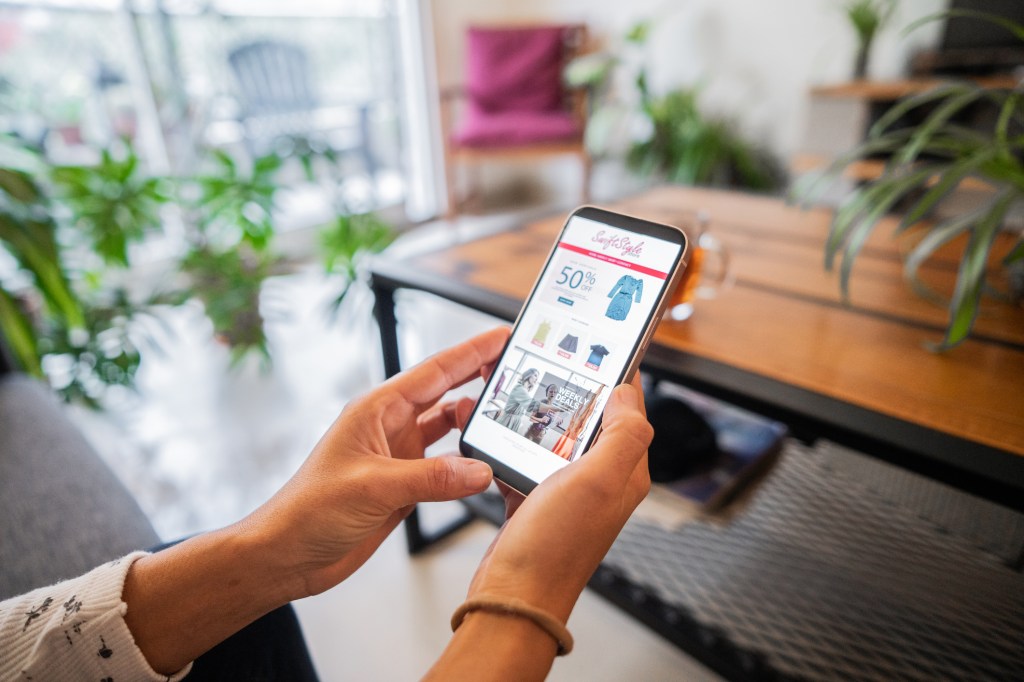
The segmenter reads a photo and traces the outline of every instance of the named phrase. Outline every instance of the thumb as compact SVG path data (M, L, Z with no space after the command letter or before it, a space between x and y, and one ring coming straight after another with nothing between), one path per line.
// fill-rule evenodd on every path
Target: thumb
M616 387L610 397L603 416L602 431L596 445L584 460L603 461L608 470L619 470L624 473L631 472L645 454L653 437L653 429L645 417L642 392L637 390L634 385L624 384Z
M397 509L420 502L452 500L483 492L493 479L490 467L481 461L455 456L438 456L414 460L387 459L382 484L382 493L393 508Z

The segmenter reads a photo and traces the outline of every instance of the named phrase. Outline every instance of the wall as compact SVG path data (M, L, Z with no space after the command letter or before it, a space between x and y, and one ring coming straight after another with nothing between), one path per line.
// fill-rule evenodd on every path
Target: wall
M656 88L704 82L706 109L736 118L749 136L762 140L786 160L798 150L805 123L808 90L811 86L847 80L852 72L856 40L841 11L842 0L691 0L681 1L631 0L502 0L488 3L477 0L433 0L432 4L438 59L439 79L442 85L458 83L463 69L463 31L468 24L556 20L588 22L597 38L615 41L636 20L657 15L659 19L649 49L652 80ZM941 30L939 21L904 37L901 29L914 19L945 8L946 0L901 0L893 22L877 39L869 73L874 78L893 78L904 74L907 60L916 48L936 45Z

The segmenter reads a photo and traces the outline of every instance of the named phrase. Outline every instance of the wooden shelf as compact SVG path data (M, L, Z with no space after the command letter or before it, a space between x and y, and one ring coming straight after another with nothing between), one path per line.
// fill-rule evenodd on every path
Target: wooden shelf
M886 161L877 159L867 159L851 163L844 170L842 177L859 182L867 182L879 178L883 173L886 167ZM794 174L803 174L823 170L834 160L822 155L808 154L797 154L792 161L790 167ZM961 182L960 187L967 190L985 192L994 192L993 186L979 179L968 177Z
M812 96L859 99L876 102L886 102L895 101L907 96L921 93L943 84L963 79L949 79L927 78L925 79L907 79L887 81L860 80L837 84L817 86L811 89ZM1011 76L992 76L994 77L973 78L969 80L982 87L1012 89L1018 85L1019 81Z

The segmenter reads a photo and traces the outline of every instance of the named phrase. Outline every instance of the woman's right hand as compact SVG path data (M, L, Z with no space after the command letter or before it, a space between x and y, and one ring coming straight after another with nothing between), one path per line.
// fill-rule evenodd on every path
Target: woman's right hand
M604 414L602 435L586 455L551 476L526 497L505 489L509 517L486 553L470 585L468 598L485 595L518 599L545 610L565 623L582 590L635 508L651 489L646 452L654 432L646 418L639 380L614 389ZM527 618L476 610L468 615L428 677L432 679L498 679L541 680L548 674L557 649L552 637Z
M646 453L654 432L646 418L641 387L638 376L632 384L615 387L604 413L602 434L586 455L550 477L525 498L511 490L505 494L509 517L483 559L469 589L469 597L483 594L514 597L546 610L565 622L584 587L633 511L651 489Z

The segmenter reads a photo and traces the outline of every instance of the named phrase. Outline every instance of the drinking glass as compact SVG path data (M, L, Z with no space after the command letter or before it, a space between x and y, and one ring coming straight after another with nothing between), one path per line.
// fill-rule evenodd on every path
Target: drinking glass
M665 320L682 321L689 319L694 311L694 302L698 299L713 299L732 284L729 251L722 242L709 231L711 223L708 211L699 211L694 214L685 216L680 225L691 241L691 251L688 265L671 297L665 313Z

